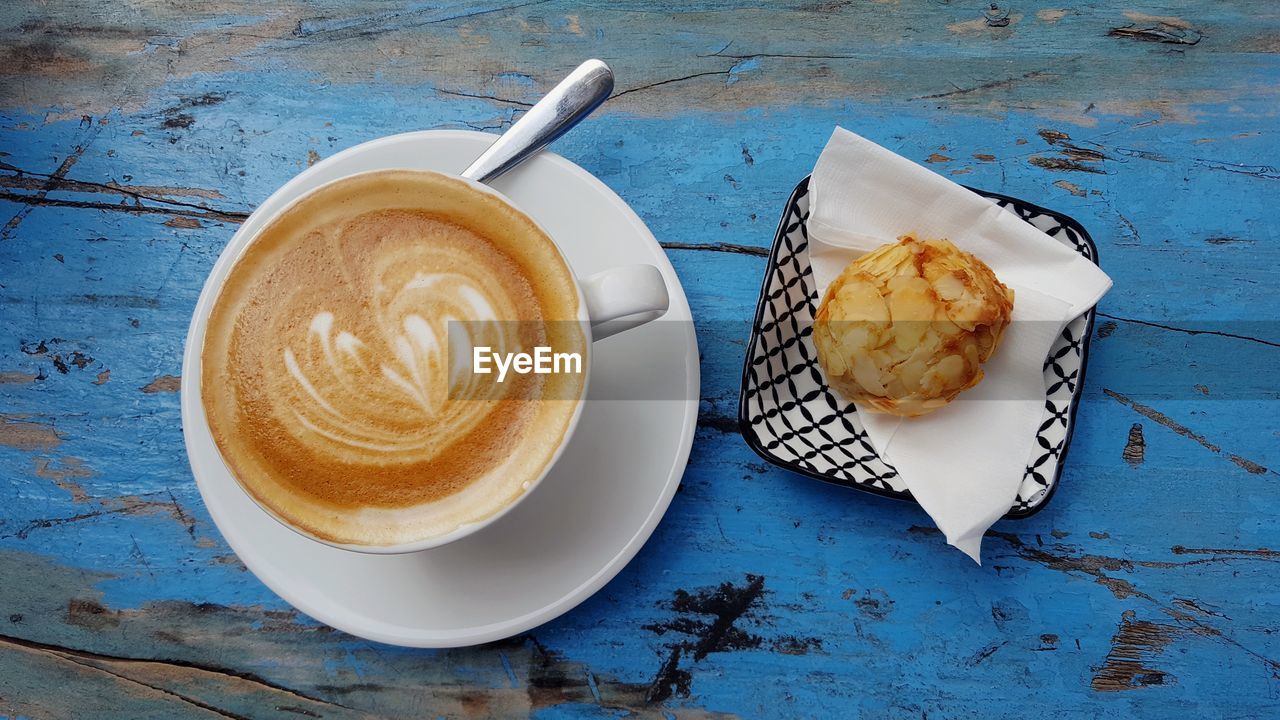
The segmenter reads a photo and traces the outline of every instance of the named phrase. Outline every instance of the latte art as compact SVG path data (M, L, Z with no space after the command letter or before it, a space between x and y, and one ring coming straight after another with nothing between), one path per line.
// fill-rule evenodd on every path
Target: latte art
M319 451L354 462L376 464L411 459L427 460L472 430L505 394L503 386L478 381L477 376L465 371L471 348L477 345L504 348L520 346L514 323L499 322L499 318L516 316L515 305L500 288L482 286L484 281L455 272L415 274L397 289L375 279L372 286L387 289L386 296L373 298L373 337L362 337L345 328L335 328L335 314L328 309L317 312L299 338L286 342L279 365L269 374L268 385L278 387L295 424L287 425L294 437Z
M506 354L545 344L584 353L585 336L575 321L579 316L576 287L554 244L526 218L502 202L445 175L382 170L328 184L299 201L260 232L233 266L210 317L202 360L202 395L213 436L238 481L264 506L288 522L323 538L354 544L388 544L437 535L496 512L517 498L549 463L575 412L583 381L581 376L523 376L500 384L468 371L475 346Z

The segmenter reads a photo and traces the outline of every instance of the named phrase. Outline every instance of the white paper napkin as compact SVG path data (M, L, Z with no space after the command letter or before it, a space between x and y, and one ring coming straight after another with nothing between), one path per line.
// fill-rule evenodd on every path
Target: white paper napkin
M880 456L897 469L908 488L952 544L980 563L981 537L1012 505L1030 459L1044 409L1043 364L1054 341L1068 321L1091 308L1111 286L1111 279L1094 264L1016 216L955 183L845 129L837 128L820 156L810 181L809 254L819 297L850 260L908 233L920 239L945 238L986 262L1015 293L1012 321L995 353L984 366L985 379L944 409L919 418L899 418L857 406L859 417Z

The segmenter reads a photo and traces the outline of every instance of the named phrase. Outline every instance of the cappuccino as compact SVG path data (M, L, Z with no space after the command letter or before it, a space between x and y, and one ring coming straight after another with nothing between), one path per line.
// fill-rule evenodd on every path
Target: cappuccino
M584 358L588 351L575 279L552 241L528 218L500 198L450 176L425 171L381 170L340 179L310 192L274 218L253 238L231 268L210 313L202 351L201 396L213 438L233 475L258 503L287 524L327 541L355 545L392 545L436 537L495 514L516 501L552 461L577 412L586 377L580 372L510 374L500 384L469 371L475 347L502 358L543 347ZM456 342L457 326L466 328L465 342Z

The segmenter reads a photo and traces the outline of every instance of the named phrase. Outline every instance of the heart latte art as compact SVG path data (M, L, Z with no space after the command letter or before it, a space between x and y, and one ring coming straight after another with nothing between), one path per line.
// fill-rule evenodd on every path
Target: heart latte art
M231 269L209 319L202 359L202 396L215 442L238 480L264 506L286 522L330 541L367 545L392 544L437 536L502 510L536 481L553 457L575 414L584 379L579 374L523 375L500 384L470 371L472 347L487 346L498 354L544 345L586 354L574 280L552 243L532 222L499 199L448 176L425 172L379 171L337 181L306 195L260 231Z
M279 417L294 437L319 451L355 463L384 464L390 456L397 462L431 459L472 430L493 408L499 392L510 388L469 372L470 346L481 345L502 349L521 345L514 335L520 324L497 322L501 318L515 318L519 301L528 302L526 287L507 288L495 279L480 277L471 255L484 244L479 238L468 238L475 246L467 251L405 241L395 252L379 253L372 267L362 267L354 260L343 282L369 303L365 313L336 315L333 307L346 304L327 287L299 288L266 318L274 336L285 340L277 362L263 357L263 383L281 400ZM420 216L393 214L362 219L382 233L394 230L422 239L441 234L466 237L467 232ZM351 236L368 229L348 229L348 237L334 239L337 247L362 240ZM419 267L450 267L444 272L419 272ZM485 258L497 266L502 258Z

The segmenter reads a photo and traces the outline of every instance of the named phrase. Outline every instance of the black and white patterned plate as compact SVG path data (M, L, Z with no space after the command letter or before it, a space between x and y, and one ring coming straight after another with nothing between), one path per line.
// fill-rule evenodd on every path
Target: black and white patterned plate
M748 445L767 461L795 472L848 487L906 500L913 499L895 469L879 457L859 421L854 406L841 399L824 381L811 340L812 318L819 300L808 261L808 177L797 186L788 201L771 250L744 367L739 410L739 427ZM1044 419L1038 431L1035 455L1030 459L1016 499L1006 517L1019 519L1034 514L1050 500L1057 485L1070 441L1084 375L1095 310L1091 310L1069 322L1051 349L1044 367L1046 391ZM971 188L1096 263L1097 249L1085 228L1068 216L1010 197Z

